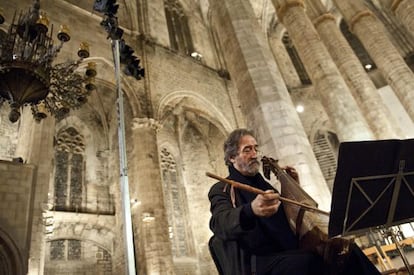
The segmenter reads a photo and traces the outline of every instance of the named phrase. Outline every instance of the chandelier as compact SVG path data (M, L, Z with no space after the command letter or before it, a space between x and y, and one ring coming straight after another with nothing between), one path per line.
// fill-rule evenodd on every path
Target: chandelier
M55 46L52 38L53 30L53 24L49 35L49 21L45 13L40 10L39 0L34 0L32 5L27 12L21 14L17 17L15 13L7 32L0 29L0 107L3 102L8 102L10 106L9 120L14 123L20 119L20 110L26 106L30 106L35 120L40 121L46 117L48 113L60 119L66 116L71 109L80 108L87 100L87 96L95 89L94 80L96 73L96 63L88 62L84 74L79 74L79 67L84 58L89 57L89 47L87 43L82 42L78 51L79 60L55 64L54 60L57 56L64 43L70 40L68 28L64 25L60 26L57 36L59 44ZM0 12L0 24L3 24L5 20L4 16Z

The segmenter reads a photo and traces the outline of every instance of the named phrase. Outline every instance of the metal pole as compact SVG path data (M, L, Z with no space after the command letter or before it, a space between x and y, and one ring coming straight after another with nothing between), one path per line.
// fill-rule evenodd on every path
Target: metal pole
M400 243L396 238L394 230L392 228L388 228L388 233L391 237L394 243L401 258L406 268L407 268L408 274L412 275L414 274L412 268L411 270L410 264L404 252L403 248Z
M125 262L127 275L136 275L133 237L131 216L130 201L128 180L125 135L124 107L123 106L123 95L121 87L120 74L120 63L119 40L112 40L112 46L115 68L116 85L118 96L117 104L118 124L118 137L119 147L120 169L120 178L121 198L122 210L124 225L124 232L125 250L126 260Z

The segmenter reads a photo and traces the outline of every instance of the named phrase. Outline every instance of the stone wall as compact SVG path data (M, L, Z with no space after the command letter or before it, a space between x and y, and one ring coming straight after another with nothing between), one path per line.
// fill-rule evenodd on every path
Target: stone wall
M0 239L7 237L9 238L1 241L15 245L8 248L15 252L14 255L1 255L6 258L14 256L14 260L18 263L25 272L27 268L27 262L30 246L31 220L33 208L33 195L35 183L36 168L32 165L30 165L0 160L0 233L5 232L5 235L0 234ZM0 271L3 269L0 266Z

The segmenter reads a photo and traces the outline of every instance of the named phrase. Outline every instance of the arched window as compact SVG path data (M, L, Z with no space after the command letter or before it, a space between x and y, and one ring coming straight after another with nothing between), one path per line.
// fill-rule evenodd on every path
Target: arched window
M330 191L332 191L337 167L337 154L339 146L339 141L337 137L334 133L327 131L318 131L315 136L313 144L313 150L317 160L321 169Z
M305 85L311 85L312 83L306 70L299 56L297 51L292 42L287 32L285 32L282 39L283 44L284 44L287 51L298 74L302 84Z
M172 250L174 257L180 257L191 256L194 251L191 240L191 232L188 225L188 215L187 200L183 185L181 182L177 172L177 165L171 153L170 154L166 148L163 148L160 155L161 163L163 189L168 218L170 239L172 246Z
M84 156L83 156L85 148L83 136L73 127L70 127L59 132L56 139L55 156L55 173L54 182L55 210L79 212L82 206L83 183L84 175Z
M112 258L110 253L105 249L90 241L87 241L75 239L57 239L48 241L48 244L46 252L50 256L45 259L45 274L63 275L72 274L97 274L108 275L112 274Z
M187 16L185 15L181 6L177 0L164 0L165 13L169 35L170 41L170 47L175 51L183 53L187 55L191 55L194 51L194 49L191 37L190 29L189 29Z
M53 260L66 260L70 261L75 260L81 260L81 242L80 240L70 239L66 240L60 239L59 240L55 240L50 242L50 259Z

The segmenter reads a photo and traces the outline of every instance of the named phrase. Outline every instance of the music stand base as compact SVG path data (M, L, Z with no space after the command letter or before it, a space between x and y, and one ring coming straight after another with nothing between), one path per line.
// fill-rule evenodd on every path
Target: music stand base
M401 245L397 239L394 232L391 228L387 227L388 228L384 228L384 233L385 231L387 235L390 236L392 240L395 245L398 252L406 268L409 275L414 275L414 274L410 266L410 264L407 258Z

